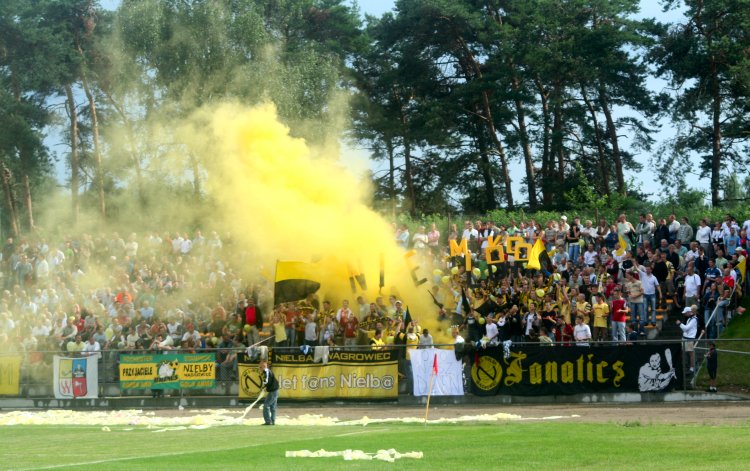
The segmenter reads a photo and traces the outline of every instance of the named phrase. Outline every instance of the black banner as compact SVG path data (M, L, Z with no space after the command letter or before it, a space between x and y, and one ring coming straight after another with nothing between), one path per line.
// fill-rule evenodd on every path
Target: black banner
M480 395L508 394L513 395L560 395L593 392L664 392L674 389L682 375L681 344L645 345L589 347L561 346L535 346L511 347L508 358L504 357L502 348L489 348L475 352L471 372L471 382L473 394Z
M391 350L373 351L340 351L337 349L331 349L327 357L327 363L340 363L338 362L365 364L371 363L376 364L396 361L397 357L396 352ZM271 363L276 366L297 365L308 365L316 363L315 358L313 353L304 354L297 349L291 349L280 348L272 350L271 359Z

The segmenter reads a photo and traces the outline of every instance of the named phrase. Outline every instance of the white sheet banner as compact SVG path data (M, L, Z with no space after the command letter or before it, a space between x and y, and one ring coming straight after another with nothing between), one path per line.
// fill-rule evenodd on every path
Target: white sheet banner
M98 355L72 358L56 356L54 358L53 382L54 396L58 399L98 398Z
M410 351L410 356L413 374L414 396L428 396L430 377L433 373L434 360L437 354L437 368L438 372L433 379L432 395L438 396L443 395L464 395L462 372L462 362L456 359L454 350L433 349L418 349Z

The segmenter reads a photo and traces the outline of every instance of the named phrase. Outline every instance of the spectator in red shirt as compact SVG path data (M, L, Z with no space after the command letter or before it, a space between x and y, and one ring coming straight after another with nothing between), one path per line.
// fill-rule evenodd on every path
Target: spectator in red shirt
M251 298L247 300L247 306L245 309L245 324L250 326L250 330L247 333L247 340L250 345L255 345L260 341L259 330L259 325L262 327L263 322L259 310L256 306L254 300Z
M724 271L724 276L722 280L723 285L728 288L731 290L734 288L735 284L735 280L733 276L732 275L732 269L730 264L730 267L725 268Z
M357 344L358 329L359 323L357 316L351 315L346 318L343 324L344 344L346 346L353 346Z
M612 325L612 337L614 341L626 342L626 316L629 310L623 297L620 289L613 289L614 297L611 307Z

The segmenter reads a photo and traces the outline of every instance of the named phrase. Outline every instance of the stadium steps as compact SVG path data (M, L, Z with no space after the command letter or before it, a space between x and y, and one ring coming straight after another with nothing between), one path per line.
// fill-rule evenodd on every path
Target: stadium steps
M656 325L649 324L645 326L646 338L649 340L654 340L660 336L662 331L665 324L665 320L667 319L666 310L661 309L657 309L656 320ZM626 316L626 322L628 323L632 322L631 316Z

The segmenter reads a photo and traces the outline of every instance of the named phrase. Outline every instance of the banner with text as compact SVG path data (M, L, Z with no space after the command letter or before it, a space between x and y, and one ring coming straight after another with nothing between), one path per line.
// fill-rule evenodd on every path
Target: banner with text
M398 371L396 353L389 351L345 352L329 352L327 365L320 362L316 363L312 354L306 355L298 352L286 353L275 350L271 356L271 366L280 384L280 396L284 399L305 399L356 398L377 399L396 398L398 393ZM260 391L261 382L256 363L250 363L245 356L239 356L239 398L256 398Z
M98 355L72 358L58 356L54 356L53 377L53 385L54 395L56 399L80 399L98 398Z
M476 352L471 370L472 391L478 395L511 394L528 395L554 395L593 392L664 392L674 389L682 375L681 344L641 345L596 347L550 346L512 347L506 359L501 348L490 348Z
M20 392L19 386L20 382L20 367L22 359L20 355L0 355L0 395L18 396Z
M205 388L215 387L215 353L185 354L171 353L166 354L122 355L120 359L120 386L124 389L146 388L155 389Z
M240 352L237 357L238 363L239 390L238 393L240 399L256 399L260 393L262 382L260 374L258 370L258 363L257 359L250 359L245 352ZM274 372L278 375L274 367Z
M428 395L431 376L433 385L431 395L437 396L448 395L462 396L464 392L462 376L462 362L456 359L454 350L432 349L419 349L410 351L410 359L412 367L413 381L413 396L424 396ZM437 366L437 373L433 372Z

